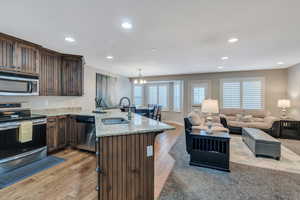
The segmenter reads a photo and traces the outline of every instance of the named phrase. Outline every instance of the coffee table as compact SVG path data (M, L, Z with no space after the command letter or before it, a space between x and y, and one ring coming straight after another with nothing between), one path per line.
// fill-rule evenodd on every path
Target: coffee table
M243 142L245 143L254 154L256 156L261 156L270 157L275 159L280 160L281 152L281 142L264 132L258 129L252 128L243 128L242 133Z

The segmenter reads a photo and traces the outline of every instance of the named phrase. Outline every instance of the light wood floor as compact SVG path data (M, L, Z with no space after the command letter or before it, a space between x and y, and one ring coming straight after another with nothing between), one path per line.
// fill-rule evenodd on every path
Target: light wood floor
M65 158L66 161L56 166L28 178L18 183L4 189L0 190L0 200L96 200L97 194L95 190L96 181L95 162L96 164L95 158L92 154L80 151L69 149L56 153L55 156ZM174 161L168 153L180 134L182 133L182 127L175 125L176 129L175 131L169 131L157 136L155 146L155 198L158 197L171 170L174 164Z

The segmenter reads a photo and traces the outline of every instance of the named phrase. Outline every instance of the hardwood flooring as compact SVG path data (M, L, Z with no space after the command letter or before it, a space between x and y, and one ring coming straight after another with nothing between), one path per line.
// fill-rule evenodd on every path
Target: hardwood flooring
M32 176L4 189L0 190L0 200L97 200L97 193L95 190L97 173L95 172L96 164L96 160L95 156L89 153L71 149L67 149L53 155L66 159L66 161L56 166ZM171 124L176 127L176 130L163 133L156 137L155 148L155 198L158 197L171 170L174 164L174 161L168 153L178 137L182 132L182 127L177 125Z

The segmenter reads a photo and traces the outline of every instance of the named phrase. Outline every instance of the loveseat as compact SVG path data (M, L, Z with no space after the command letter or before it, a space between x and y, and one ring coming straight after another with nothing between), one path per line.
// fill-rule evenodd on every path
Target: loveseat
M276 131L277 127L274 123L279 120L279 119L273 116L271 116L270 112L262 110L254 110L232 109L221 109L220 112L221 123L222 123L224 127L228 128L231 134L232 133L241 134L242 132L242 128L256 128L268 133L271 135Z

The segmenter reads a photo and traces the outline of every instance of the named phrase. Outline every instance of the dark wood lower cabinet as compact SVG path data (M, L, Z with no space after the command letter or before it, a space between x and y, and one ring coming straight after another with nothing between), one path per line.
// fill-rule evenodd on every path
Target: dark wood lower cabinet
M75 147L78 145L78 141L81 141L85 139L85 128L86 128L84 123L77 123L75 118L73 116L63 115L62 116L58 116L48 117L47 128L47 140L48 152L50 153L57 150L64 148L68 146Z
M47 144L48 152L52 152L52 151L56 150L56 137L58 130L57 125L57 121L56 117L50 117L52 118L48 118L47 123Z
M56 117L58 118L58 124L57 141L57 148L63 148L67 146L68 145L67 138L67 116L60 116Z
M68 143L73 147L75 147L78 143L77 125L76 121L74 117L70 116L69 118L68 116Z
M157 133L149 133L147 134L141 134L103 137L98 138L97 147L97 151L98 159L97 157L98 185L98 199L103 200L103 199L110 200L122 200L126 199L131 200L154 200L154 140ZM153 155L147 156L147 148L153 150Z
M47 142L48 152L50 153L59 149L66 147L68 144L68 123L67 116L57 116L53 117L49 117L48 119L47 126Z

